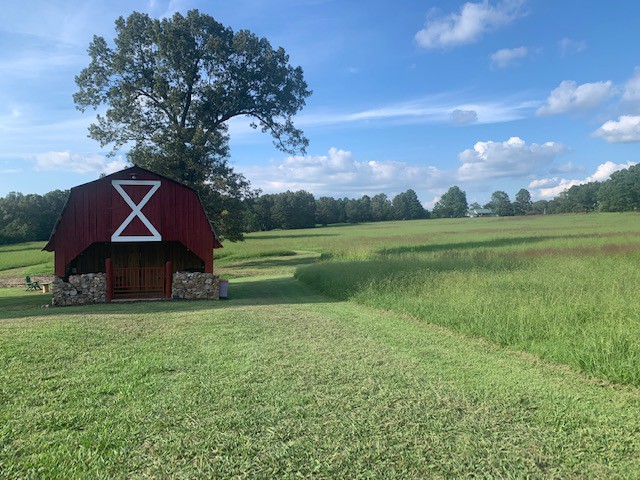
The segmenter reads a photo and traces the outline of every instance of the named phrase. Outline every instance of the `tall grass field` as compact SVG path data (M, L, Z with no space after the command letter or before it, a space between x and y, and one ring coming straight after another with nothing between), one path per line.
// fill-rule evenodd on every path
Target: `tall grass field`
M640 215L629 213L414 221L332 226L305 230L252 233L241 243L228 243L216 253L215 272L231 281L227 301L114 303L79 307L46 308L50 295L18 288L0 288L0 478L607 478L640 478L640 219ZM36 243L0 247L0 277L22 277L30 272L52 275L53 256Z
M318 263L297 271L296 278L335 298L352 300L378 308L400 312L458 331L466 335L483 338L504 346L536 354L544 358L614 382L640 386L640 234L640 215L590 216L585 215L527 219L468 219L440 223L419 222L408 228L398 223L392 231L399 237L396 242L385 236L379 244L372 243L368 234L359 239L345 239L354 249L340 251L333 261ZM422 236L415 231L422 228Z

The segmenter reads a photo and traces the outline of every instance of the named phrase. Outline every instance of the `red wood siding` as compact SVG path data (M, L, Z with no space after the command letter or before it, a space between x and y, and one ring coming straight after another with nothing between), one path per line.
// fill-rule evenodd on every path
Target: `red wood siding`
M178 241L204 261L206 272L213 272L213 248L221 246L215 237L198 196L194 190L154 173L138 167L132 167L98 180L72 188L61 217L45 249L51 251L55 251L55 275L61 277L65 276L65 267L84 250L95 242L112 242L112 236L132 211L130 207L112 184L112 180L131 180L133 175L138 180L161 181L160 187L143 207L141 211L160 234L163 242ZM138 235L143 236L151 235L148 228L137 216L122 232L122 236ZM122 187L137 206L149 190L149 186L126 185Z

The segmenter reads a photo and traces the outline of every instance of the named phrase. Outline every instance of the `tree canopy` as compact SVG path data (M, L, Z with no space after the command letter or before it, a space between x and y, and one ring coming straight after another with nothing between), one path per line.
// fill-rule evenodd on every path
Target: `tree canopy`
M250 117L253 126L271 134L277 148L289 153L303 152L308 143L302 132L294 126L292 118L305 104L305 100L310 94L301 68L290 66L288 56L282 48L274 49L267 40L245 30L235 32L207 15L191 9L186 16L176 13L172 18L154 19L145 14L134 12L129 17L116 19L116 36L113 47L102 37L95 36L88 49L92 62L75 78L79 89L73 98L80 111L106 106L106 110L89 129L89 135L103 146L112 145L113 153L124 147L129 148L127 156L132 163L152 170L197 189L214 224L223 237L241 239L241 199L251 195L249 182L228 165L228 120L240 116Z

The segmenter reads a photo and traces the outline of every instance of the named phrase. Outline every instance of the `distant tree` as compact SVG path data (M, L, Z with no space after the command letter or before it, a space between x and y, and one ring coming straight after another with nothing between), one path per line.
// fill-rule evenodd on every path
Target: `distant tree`
M532 203L531 212L537 214L546 214L547 212L548 203L550 203L546 200L539 200L537 201Z
M289 229L310 228L315 226L316 205L313 195L305 191L299 191L295 192L287 191L287 192L276 195L272 212L272 217L275 223L282 229Z
M320 197L316 202L316 223L323 225L338 223L340 222L342 205L335 199L331 197Z
M368 195L364 195L358 200L359 206L360 214L363 222L368 222L372 221L371 199Z
M569 210L576 213L586 213L598 210L598 194L601 184L598 182L589 182L588 184L576 185L563 192L566 196L566 200Z
M247 202L251 204L254 222L250 231L268 231L278 227L272 216L272 211L275 204L276 195L270 194L266 194Z
M532 206L531 193L527 190L523 188L517 192L513 205L514 215L525 215L530 213Z
M362 217L361 212L359 206L358 200L354 199L346 199L344 203L344 207L346 218L347 223L358 223L362 221Z
M492 211L496 214L500 216L512 216L514 213L513 206L507 193L503 191L495 191L492 195L490 203L488 204Z
M396 195L392 201L392 213L393 219L400 220L408 220L428 218L428 213L424 208L420 202L415 191L410 189L405 192Z
M344 209L347 223L357 223L371 221L372 214L371 211L371 198L365 195L359 199L344 199Z
M612 173L610 179L602 183L597 195L600 205L600 210L609 212L618 211L630 211L640 209L640 164Z
M451 218L449 217L460 218L466 216L468 211L468 205L466 195L467 194L457 186L452 186L441 198L435 205L433 209L433 216L441 218Z
M338 206L337 213L338 211L338 222L336 223L345 223L347 222L346 211L346 204L348 203L349 199L345 197L346 198L342 198L336 199Z
M470 205L469 204L469 209L471 210L476 209L480 209L483 207L477 202L478 201L474 202Z
M373 196L371 202L371 220L375 222L380 221L384 221L390 219L392 207L392 204L384 193Z
M302 132L295 127L292 120L310 94L301 68L289 66L289 59L283 48L273 49L267 40L245 30L235 32L207 15L191 9L186 16L176 13L171 18L153 19L149 15L136 12L116 20L116 39L111 47L103 37L94 36L88 50L92 62L75 78L79 89L73 98L79 110L106 107L105 111L89 129L89 136L104 145L113 145L113 152L125 146L130 148L127 157L133 164L148 168L197 190L219 235L232 240L242 239L244 199L253 195L248 181L228 164L228 121L237 116L249 117L265 132L270 133L277 148L290 153L303 151L308 143Z

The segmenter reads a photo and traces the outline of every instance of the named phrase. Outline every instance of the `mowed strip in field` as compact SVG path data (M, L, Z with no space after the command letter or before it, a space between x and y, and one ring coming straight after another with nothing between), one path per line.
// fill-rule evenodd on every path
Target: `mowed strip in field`
M475 341L421 321L317 295L288 276L234 283L232 300L216 304L154 303L45 310L4 312L0 326L0 469L6 477L210 478L252 476L263 477L390 478L481 476L580 477L628 477L640 472L639 418L640 400L637 389L611 386L480 341Z
M318 268L310 264L321 255L334 258L317 266L340 266L350 254L361 262L416 262L416 253L428 260L482 262L440 247L446 231L457 230L459 243L498 241L497 232L465 233L454 221L381 224L378 233L388 231L375 242L374 225L256 234L243 245L231 245L218 265L232 279L229 302L147 303L51 309L38 308L48 296L4 289L0 294L0 472L7 477L223 478L230 477L410 478L429 477L631 478L640 475L640 393L637 388L591 378L571 368L441 327L416 315L362 305L361 293L318 294L291 277L292 270L303 263L300 273ZM632 243L626 220L617 233L608 227L580 239L605 245ZM258 244L279 254L273 257L252 256L246 253ZM521 248L508 241L500 246L508 256ZM513 273L512 264L483 275ZM486 261L496 260L495 253L477 254ZM340 246L331 254L326 238ZM320 235L339 231L342 239ZM335 269L336 281L348 271ZM487 224L473 224L474 228L494 228ZM389 251L411 246L415 251ZM356 260L353 271L364 271ZM358 302L340 300L341 294ZM290 255L301 250L314 253ZM516 297L508 288L505 296Z

